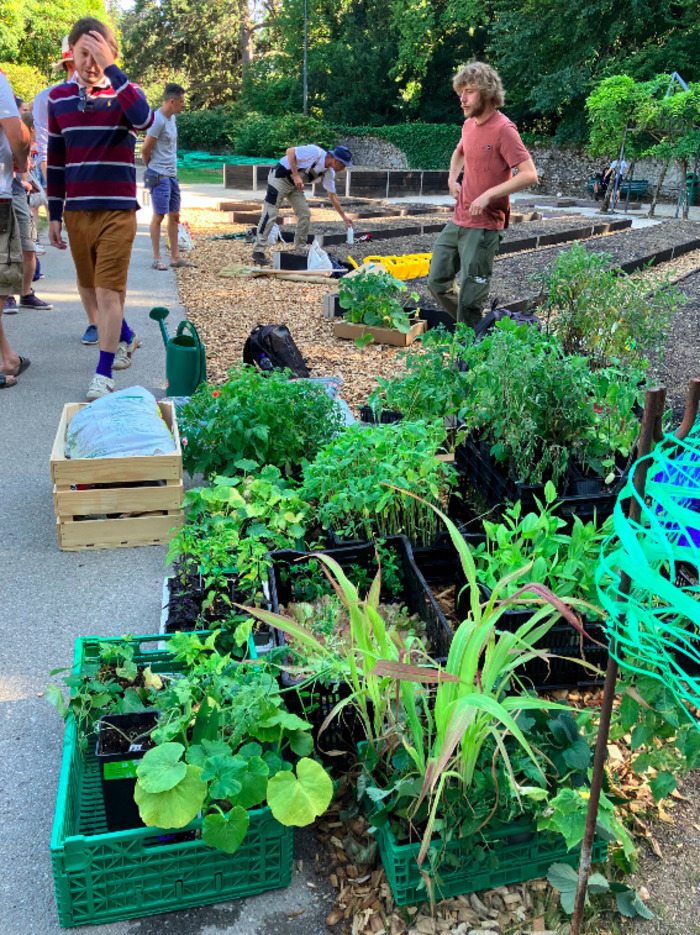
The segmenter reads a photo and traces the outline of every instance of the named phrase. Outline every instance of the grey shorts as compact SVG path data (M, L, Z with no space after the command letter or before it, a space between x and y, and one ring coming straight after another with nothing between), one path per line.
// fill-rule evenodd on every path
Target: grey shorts
M14 211L18 226L22 252L36 252L36 244L32 234L32 218L26 195L25 193L13 193L12 196Z

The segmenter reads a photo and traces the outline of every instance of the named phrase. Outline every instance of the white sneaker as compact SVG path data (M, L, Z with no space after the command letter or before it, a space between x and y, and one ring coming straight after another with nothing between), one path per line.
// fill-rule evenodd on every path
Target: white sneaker
M140 341L134 332L131 340L128 344L125 342L119 342L112 367L113 370L121 370L129 368L132 362L132 358L135 351L140 345Z
M35 251L37 255L43 255L46 253L46 249L40 244L37 241Z
M104 375L95 373L88 389L86 396L87 401L92 401L108 395L114 391L115 383L113 379L105 377Z

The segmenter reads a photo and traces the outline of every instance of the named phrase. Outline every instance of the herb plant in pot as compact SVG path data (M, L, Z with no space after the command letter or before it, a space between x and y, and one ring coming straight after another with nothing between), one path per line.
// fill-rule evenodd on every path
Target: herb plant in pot
M353 338L361 346L375 340L380 342L405 346L425 330L426 323L419 319L411 318L401 305L400 297L408 288L386 271L362 270L341 279L339 286L339 303L344 312L344 320L334 323L334 336L344 338ZM410 297L417 302L418 294L411 293Z
M135 828L142 825L134 799L137 765L147 750L154 746L150 735L157 725L158 713L151 709L133 713L107 715L100 719L95 754L99 764L107 827L110 832Z

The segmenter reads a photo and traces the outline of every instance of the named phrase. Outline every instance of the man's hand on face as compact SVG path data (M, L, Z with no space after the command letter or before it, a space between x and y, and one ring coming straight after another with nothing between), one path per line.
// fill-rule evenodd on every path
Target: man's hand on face
M84 47L92 56L96 63L103 72L106 67L115 64L115 58L110 47L102 35L98 32L93 30L82 37Z

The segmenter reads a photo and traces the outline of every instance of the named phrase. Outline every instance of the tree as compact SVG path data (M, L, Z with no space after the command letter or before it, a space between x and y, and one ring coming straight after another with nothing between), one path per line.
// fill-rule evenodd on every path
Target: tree
M68 34L76 21L85 16L93 16L110 24L110 17L106 9L104 0L4 0L2 17L0 17L0 63L7 62L32 66L48 78L52 75L51 62L60 59L62 38Z

